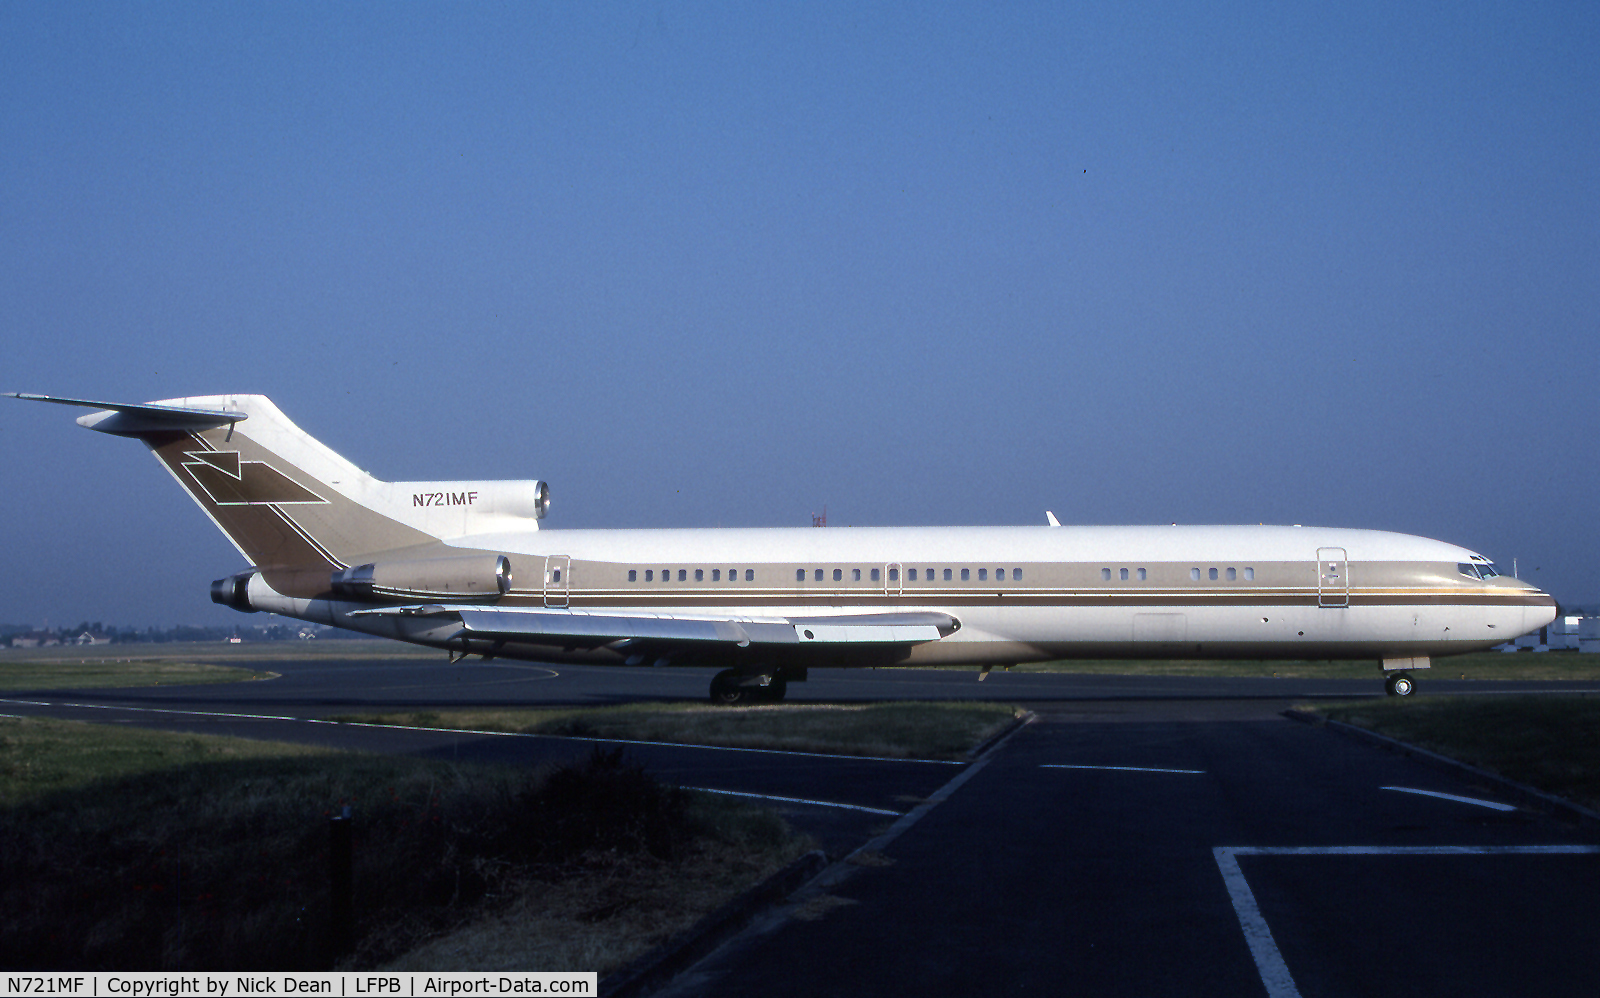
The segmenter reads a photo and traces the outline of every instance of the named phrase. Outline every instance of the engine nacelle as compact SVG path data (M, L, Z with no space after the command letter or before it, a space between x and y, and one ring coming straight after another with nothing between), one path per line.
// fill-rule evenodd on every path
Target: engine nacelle
M248 593L249 583L257 573L252 571L238 574L211 582L211 597L214 602L244 612L257 612L256 608L251 604Z
M371 563L352 567L332 573L330 582L335 594L357 599L370 599L376 596L422 596L458 599L496 599L510 591L513 580L509 560L503 555L476 554L460 556Z

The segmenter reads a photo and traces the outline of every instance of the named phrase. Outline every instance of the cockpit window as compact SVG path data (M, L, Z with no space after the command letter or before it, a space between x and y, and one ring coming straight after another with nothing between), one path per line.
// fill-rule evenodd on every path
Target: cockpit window
M1457 567L1459 573L1470 578L1477 579L1481 578L1475 565L1467 563L1458 563Z
M1501 574L1493 563L1487 562L1469 563L1459 563L1457 567L1460 573L1470 578L1486 580L1496 578Z
M1477 566L1482 579L1489 579L1497 577L1501 574L1493 563L1479 563Z

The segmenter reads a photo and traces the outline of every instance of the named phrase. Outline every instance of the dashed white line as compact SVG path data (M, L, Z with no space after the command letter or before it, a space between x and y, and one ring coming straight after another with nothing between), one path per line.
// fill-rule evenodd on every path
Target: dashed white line
M900 817L900 812L844 803L821 801L712 788L698 787L684 787L681 789L717 794L781 802L853 810L874 814Z
M1445 793L1419 789L1395 786L1386 786L1379 789L1430 797L1484 807L1503 812L1512 812L1518 809L1514 806L1494 801L1454 795Z
M1040 768L1076 770L1107 771L1184 774L1195 775L1205 775L1205 771L1199 770L1120 766L1083 765L1063 764L1041 764Z

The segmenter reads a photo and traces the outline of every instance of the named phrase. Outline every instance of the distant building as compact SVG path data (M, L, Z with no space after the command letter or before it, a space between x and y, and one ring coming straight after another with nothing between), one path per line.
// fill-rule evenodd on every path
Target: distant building
M1600 616L1565 615L1558 617L1545 627L1498 646L1496 650L1511 652L1520 651L1540 652L1566 650L1600 654Z

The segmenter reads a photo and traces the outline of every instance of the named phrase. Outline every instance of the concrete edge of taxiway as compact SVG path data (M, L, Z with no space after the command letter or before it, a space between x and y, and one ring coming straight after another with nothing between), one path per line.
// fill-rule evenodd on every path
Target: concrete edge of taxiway
M733 938L764 913L814 887L833 887L857 867L852 861L860 855L877 851L912 825L975 773L1014 733L1037 718L1032 712L1023 712L1002 729L968 753L969 762L958 775L918 807L903 815L890 829L830 865L826 854L819 849L803 856L702 919L682 935L649 952L599 982L599 992L613 998L632 998L662 985Z
M1289 719L1328 728L1346 737L1371 744L1414 759L1436 769L1461 777L1480 781L1496 787L1524 809L1558 814L1580 826L1590 829L1600 829L1600 813L1566 799L1518 782L1495 773L1387 736L1344 722L1329 719L1300 708L1290 708L1282 713Z

